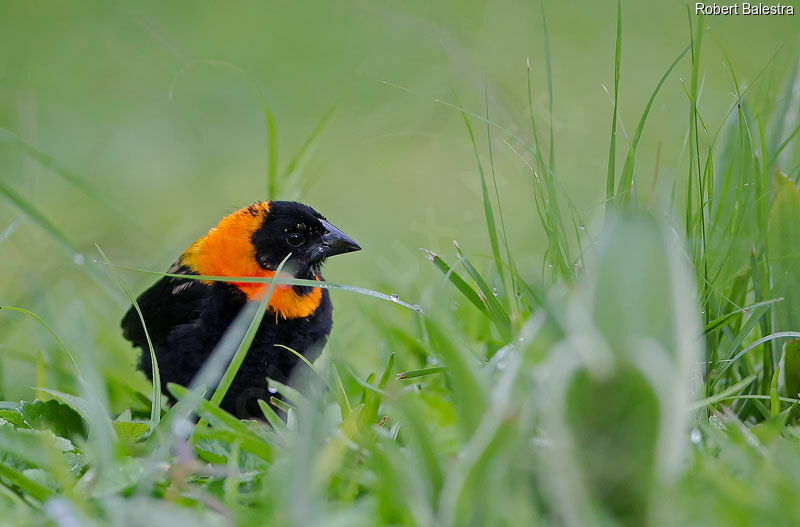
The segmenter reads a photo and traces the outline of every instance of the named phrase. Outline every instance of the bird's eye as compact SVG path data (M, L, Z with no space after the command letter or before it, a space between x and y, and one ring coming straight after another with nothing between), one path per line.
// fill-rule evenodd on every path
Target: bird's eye
M298 233L290 233L286 239L288 244L292 247L298 247L304 243L305 239L303 235Z

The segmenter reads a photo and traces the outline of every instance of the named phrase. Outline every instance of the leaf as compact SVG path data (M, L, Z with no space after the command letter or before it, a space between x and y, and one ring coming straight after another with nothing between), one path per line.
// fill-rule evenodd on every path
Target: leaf
M151 371L152 396L151 411L151 429L155 429L161 417L161 382L160 371L157 358L147 326L145 322L143 314L136 298L119 273L99 246L95 244L103 259L109 266L118 283L128 299L137 312L148 345L148 349L150 357Z
M775 197L769 215L769 226L768 237L774 284L772 296L783 297L784 301L775 306L775 323L774 331L791 331L800 328L800 258L800 200L800 189L785 175L779 172L774 177Z
M95 484L89 476L90 472L84 478L79 481L78 487L90 493L91 497L108 497L119 493L127 489L132 487L146 477L148 473L145 464L139 459L131 457L124 457L113 464L113 469L104 471L103 477L99 478Z
M570 436L575 443L574 454L580 462L587 490L622 525L644 525L656 474L656 452L658 447L660 410L659 398L646 378L638 371L628 366L622 366L608 379L594 379L585 367L573 376L568 386L565 419L571 431Z
M273 456L271 446L248 427L246 423L240 420L206 399L201 398L199 412L212 421L227 428L234 433L234 437L242 441L241 446L265 461L271 461ZM190 393L187 388L169 382L167 389L175 398L179 399ZM196 437L204 437L203 433L215 434L215 431L206 432L203 427L198 426L195 431Z
M91 422L90 418L94 410L91 405L86 399L76 396L68 394L55 390L37 387L36 389L50 395L64 403L81 415L86 422ZM110 419L102 420L102 426L108 426L110 437L114 437L112 423Z
M681 60L692 47L687 46L677 57L662 76L655 88L652 92L641 117L630 145L628 153L617 188L616 199L619 205L625 204L629 201L631 192L634 172L635 156L636 150L653 103L664 83L671 73Z
M785 343L783 351L784 355L784 378L787 395L792 398L796 398L800 396L800 339L796 339Z
M780 414L780 403L779 401L777 387L780 374L780 366L777 366L772 377L770 385L770 399L771 403L770 414L772 417L776 416Z
M23 402L18 411L28 426L36 430L49 430L58 436L73 439L77 437L85 438L86 434L84 422L80 415L71 407L55 399L51 399L45 402L37 400L32 402Z
M146 434L150 428L147 423L139 422L114 421L113 425L121 441L129 443L134 443Z
M430 250L424 250L428 259L438 269L447 276L450 281L461 293L467 299L478 309L482 312L486 314L487 307L474 290L455 272L452 269L439 255Z
M268 304L277 283L271 282L267 288L264 296L258 304L257 309L253 315L249 325L242 336L238 346L215 390L210 400L211 404L219 406L223 400L245 358L254 339L263 318L266 312ZM279 275L291 253L283 259L276 269L275 275Z
M503 271L496 225L491 201L482 164L480 160L480 156L474 134L466 112L462 111L461 114L468 132L475 156L480 178L484 215L493 256L499 278L503 281ZM462 106L455 91L451 90L457 105ZM488 96L486 100L487 118L487 130L490 129L488 118ZM492 159L491 148L491 138L489 135L489 151L490 159ZM492 171L494 169L492 160Z
M267 379L267 383L269 388L270 393L277 393L281 395L292 405L297 407L301 406L306 402L306 398L298 391L294 388L273 379Z
M486 390L481 384L477 370L479 361L473 354L451 340L450 334L437 325L432 319L426 317L425 326L428 332L432 349L441 359L447 367L447 373L453 387L454 395L459 404L462 420L462 425L469 434L478 426L482 414L488 406L488 396Z
M17 486L38 501L43 501L49 497L52 493L49 489L45 488L16 470L3 464L0 464L0 476Z
M21 414L15 409L2 409L0 412L0 419L3 419L12 425L16 428L28 428Z
M331 375L337 402L340 408L342 420L346 420L352 412L352 408L342 382L336 366L332 364L331 367Z
M465 268L475 282L482 294L488 307L488 314L490 319L498 331L502 339L506 342L510 341L511 337L511 323L509 317L498 300L495 296L495 292L489 286L481 274L475 268L464 254L457 243L453 242Z
M259 399L258 404L266 419L278 436L285 441L288 442L289 438L289 431L286 424L269 405L269 404L264 401Z
M398 373L396 379L399 380L410 379L429 375L442 372L446 370L446 368L442 366L438 366L436 367L431 367L411 370L404 372Z

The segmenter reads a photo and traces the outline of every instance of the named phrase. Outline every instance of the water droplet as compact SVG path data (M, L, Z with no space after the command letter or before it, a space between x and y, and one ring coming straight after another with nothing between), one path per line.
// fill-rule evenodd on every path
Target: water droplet
M417 304L415 304L411 307L416 311L422 313L423 311L421 306Z
M552 269L553 268L553 264L549 264L547 265L548 269Z
M391 301L396 303L400 301L400 299L398 295L396 294L392 294L388 297Z
M702 438L701 432L697 429L696 428L691 430L690 435L690 441L694 444L698 444L701 442Z
M579 230L584 231L586 229L585 225L579 225Z
M497 288L493 288L492 291L493 296L497 297L499 293L498 292Z
M271 385L268 387L268 391L270 394L274 394L278 393L278 389Z
M73 256L73 262L77 265L83 265L85 262L85 257L81 254L76 252Z

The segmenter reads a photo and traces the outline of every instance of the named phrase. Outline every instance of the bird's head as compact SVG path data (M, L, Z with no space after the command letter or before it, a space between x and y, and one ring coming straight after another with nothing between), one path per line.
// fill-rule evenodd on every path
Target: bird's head
M329 222L320 214L309 206L297 202L283 201L269 201L257 203L239 210L225 217L213 228L183 253L179 263L187 266L200 275L242 277L272 277L282 261L291 254L283 269L285 274L304 279L320 279L319 273L324 260L331 256L359 250L359 245ZM293 299L292 295L303 296L312 293L311 288L294 288L279 285L270 300L270 306L277 305L285 295L287 301ZM263 284L233 282L250 299L257 299L264 289ZM318 294L320 289L313 289Z
M269 201L268 210L261 225L251 236L251 241L255 249L255 259L264 270L275 271L287 255L292 255L285 265L287 270L299 277L310 278L318 274L325 259L331 256L360 250L360 246L349 237L330 223L319 213L310 207L301 203L284 201Z

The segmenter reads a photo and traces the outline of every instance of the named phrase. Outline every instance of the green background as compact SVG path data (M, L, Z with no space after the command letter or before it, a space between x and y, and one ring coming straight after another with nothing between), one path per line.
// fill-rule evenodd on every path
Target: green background
M228 212L266 197L266 128L257 97L242 75L203 62L180 71L197 58L222 60L245 70L270 103L278 125L279 164L283 168L327 110L337 103L334 119L318 138L304 167L300 200L311 205L364 246L362 252L332 259L326 268L326 279L395 293L412 302L436 302L421 286L441 279L417 248L431 248L452 258L451 239L457 239L468 253L481 253L487 247L474 154L458 112L435 100L452 101L451 87L467 109L484 114L484 90L488 90L491 118L531 144L526 89L526 57L531 60L535 115L544 131L549 119L540 4L531 2L103 2L5 2L0 17L0 125L44 151L91 184L104 198L101 204L11 146L0 142L0 178L41 209L87 259L83 265L97 267L95 242L117 263L163 271L181 251ZM561 183L591 227L602 211L612 102L602 85L613 86L614 1L547 2L553 77L556 159ZM69 258L27 217L0 245L0 304L22 306L42 316L67 342L95 342L97 359L108 377L129 378L136 355L118 335L118 321L127 307L120 294L111 295ZM747 85L761 71L765 85L780 83L800 50L800 15L777 17L706 17L713 31L703 50L702 117L716 128L734 101L732 85L715 38L736 67L739 82ZM679 1L625 1L620 116L629 135L659 78L689 41L687 6ZM530 171L496 132L493 143L499 190L517 265L530 279L539 276L545 240L532 205ZM31 398L37 354L43 353L48 385L70 384L69 369L60 355L47 356L51 337L17 313L0 314L0 399ZM688 104L681 82L688 78L690 63L685 60L667 81L655 104L639 147L641 194L647 198L660 147L659 179L670 182L679 170ZM365 308L385 317L396 315L394 306L335 291L336 322L331 345L375 368L377 340L362 322ZM0 233L21 214L11 203L0 198ZM123 274L137 293L154 280L149 275ZM484 141L486 129L473 119L477 135ZM111 209L122 209L130 222Z

